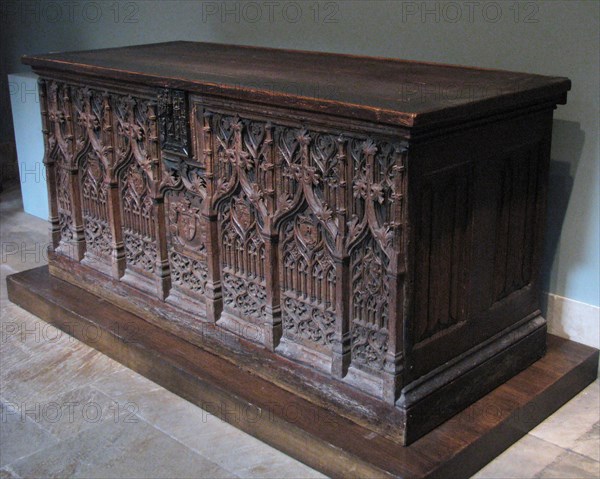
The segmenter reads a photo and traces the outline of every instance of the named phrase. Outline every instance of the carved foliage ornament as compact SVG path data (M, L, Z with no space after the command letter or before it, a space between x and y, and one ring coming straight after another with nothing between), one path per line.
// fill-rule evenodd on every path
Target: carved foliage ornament
M116 111L117 123L117 168L119 172L119 184L122 208L122 222L127 264L140 272L147 273L154 272L157 255L154 197L158 194L159 171L158 166L158 142L155 109L155 104L149 100L124 96L118 98Z
M223 263L230 275L242 277L241 268L254 262L244 242L259 228L268 234L279 233L282 299L281 303L284 335L321 346L330 342L335 321L335 271L331 255L344 255L344 250L339 250L340 220L348 221L348 231L341 247L351 251L351 301L354 360L368 368L382 369L388 343L389 261L397 256L402 232L403 182L402 148L397 144L370 138L363 139L347 135L341 136L272 124L225 114L211 113L215 149L217 202L227 201L228 206L220 211L220 220L234 232L235 236L224 235ZM352 203L348 206L345 188L349 184ZM346 158L350 160L352 177L347 177ZM268 206L272 196L274 208Z

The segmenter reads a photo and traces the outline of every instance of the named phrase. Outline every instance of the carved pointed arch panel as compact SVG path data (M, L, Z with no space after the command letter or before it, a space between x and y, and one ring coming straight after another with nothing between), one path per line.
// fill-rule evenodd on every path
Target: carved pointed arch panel
M394 282L399 280L392 275L401 271L404 258L403 248L405 179L400 146L385 140L367 139L351 139L349 146L349 153L353 170L351 213L347 241L350 252L351 304L350 308L352 343L351 350L352 364L362 369L379 372L384 369L387 353L390 346L390 321L398 322L402 320L398 317L390 318L391 291L401 294Z
M149 193L148 179L140 166L134 161L130 161L128 167L122 170L119 180L122 211L122 223L127 267L140 274L148 275L153 273L157 255L155 229L155 214L153 201Z
M82 209L86 247L86 255L92 255L94 259L110 265L112 249L112 235L109 223L108 199L107 186L104 180L105 170L98 157L94 152L90 151L83 156L81 163L80 178L82 201Z
M240 319L259 324L263 318L266 304L266 273L265 242L259 231L260 227L257 211L248 198L239 191L222 203L218 209L219 237L221 244L221 255L220 259L223 294L224 310L234 315Z
M112 125L110 113L108 94L93 90L86 87L73 87L73 102L75 114L75 122L76 142L78 154L76 159L79 167L79 185L81 192L81 206L86 246L86 258L110 266L113 240L110 220L108 183L111 179L109 170L112 166Z
M267 197L271 189L270 185L272 165L271 150L271 126L265 122L257 121L228 114L212 113L212 121L215 180L215 193L213 199L217 207L218 236L220 243L220 276L222 285L223 309L237 319L257 324L264 322L267 305L267 266L265 237L261 233L265 227L265 221L269 221L269 214Z
M345 182L345 171L340 166L338 137L332 134L277 125L275 129L275 155L276 177L282 179L277 185L277 206L275 218L283 218L278 229L280 240L280 276L283 334L286 339L300 344L305 347L330 355L335 338L336 325L340 320L336 279L338 274L334 258L336 251L336 240L340 234L338 214L340 198L339 184Z
M156 191L156 174L154 169L158 163L157 152L152 150L158 140L155 129L156 118L152 112L152 104L149 100L127 96L115 96L113 100L115 104L117 143L116 151L118 176L119 196L121 204L121 223L127 269L144 277L151 278L155 271L158 253L156 230L157 214L154 198Z
M337 297L336 286L336 270L326 232L307 206L302 212L284 221L281 227L281 261L280 280L282 291L282 317L284 337L320 351L330 352L335 332Z
M352 345L351 356L353 365L372 370L379 371L383 369L389 341L389 319L390 287L387 273L389 262L385 254L371 235L367 234L360 246L354 249L351 257L350 266L352 290L351 301L351 317Z

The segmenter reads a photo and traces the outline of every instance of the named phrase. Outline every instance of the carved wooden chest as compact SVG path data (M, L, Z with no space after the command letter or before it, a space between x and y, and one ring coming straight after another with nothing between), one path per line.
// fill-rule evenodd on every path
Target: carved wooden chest
M176 42L124 48L23 57L40 76L40 91L50 199L51 273L90 291L317 404L325 404L345 418L406 445L541 357L545 352L546 328L538 306L540 263L553 109L566 101L569 79L395 60L198 43Z

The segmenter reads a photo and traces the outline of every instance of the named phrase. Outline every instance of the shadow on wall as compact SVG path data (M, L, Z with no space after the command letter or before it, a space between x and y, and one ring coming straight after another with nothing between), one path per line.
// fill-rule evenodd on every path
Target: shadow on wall
M548 197L544 251L541 272L541 291L549 291L552 278L556 273L557 268L553 268L556 253L560 239L566 213L569 203L578 166L581 156L584 143L585 135L578 122L559 120L553 120L553 136L552 141L553 157L550 162L548 192ZM545 317L547 311L547 304L545 298L542 305L542 312Z

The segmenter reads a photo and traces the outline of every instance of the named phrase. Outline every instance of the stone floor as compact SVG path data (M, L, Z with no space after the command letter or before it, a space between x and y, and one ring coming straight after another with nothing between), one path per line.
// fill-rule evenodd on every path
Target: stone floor
M31 315L8 301L5 280L6 275L45 264L44 250L47 243L47 223L22 212L19 189L12 188L0 194L0 243L1 247L0 316L1 320L0 365L0 478L191 478L248 477L299 478L324 477L319 473L227 424ZM600 389L598 380L474 476L478 478L600 478L600 436L599 427Z

